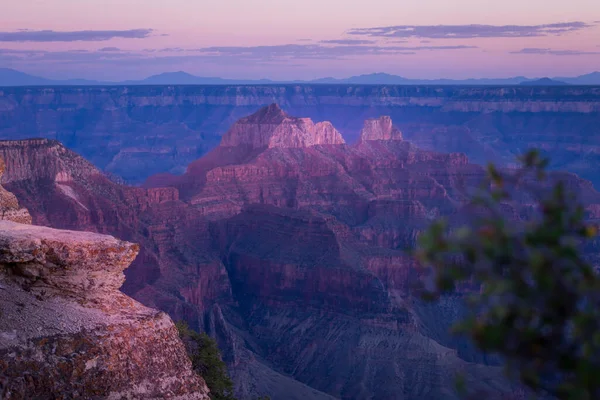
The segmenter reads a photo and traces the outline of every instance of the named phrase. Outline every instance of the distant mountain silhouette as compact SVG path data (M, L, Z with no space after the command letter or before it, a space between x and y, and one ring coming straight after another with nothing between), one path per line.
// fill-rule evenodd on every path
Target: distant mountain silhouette
M0 86L52 86L79 85L83 86L106 85L231 85L290 84L342 84L365 85L510 85L551 86L571 84L576 85L600 85L600 71L575 77L567 77L532 79L522 76L507 78L489 78L454 80L450 79L412 79L385 73L377 73L354 76L347 78L337 78L329 77L306 81L299 80L277 81L266 79L255 80L247 79L229 79L217 77L200 77L182 71L157 74L144 79L115 82L78 79L54 80L32 75L8 68L0 68Z
M368 74L356 76L351 77L342 79L334 78L323 78L310 81L310 83L329 84L341 84L339 83L348 84L405 84L410 81L409 79L399 76L383 73L375 73L371 74Z
M551 79L547 77L536 80L521 82L520 85L527 86L565 86L570 85L569 83L562 81Z
M600 84L600 72L596 71L591 73L583 75L576 77L564 77L554 78L557 80L566 82L571 84L578 85L596 85Z
M5 68L0 68L0 86L19 86L40 85L44 85L51 84L51 80L27 74L16 70Z
M0 86L37 86L68 85L95 85L110 84L98 81L82 79L54 80L40 77L24 73L13 69L5 68L0 68Z
M411 79L395 75L383 73L368 74L355 76L341 79L329 77L313 80L307 83L316 84L376 84L399 85L516 85L529 79L523 76L508 78L501 78L497 79L491 78L458 80L446 79Z
M265 79L261 80L245 80L227 79L216 77L200 77L181 71L176 72L169 72L151 76L142 80L125 81L121 84L136 85L211 85L234 84L263 84L274 83L273 81Z

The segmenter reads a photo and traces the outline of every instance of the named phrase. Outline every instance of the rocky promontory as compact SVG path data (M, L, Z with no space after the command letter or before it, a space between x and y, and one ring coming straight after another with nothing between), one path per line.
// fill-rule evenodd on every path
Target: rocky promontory
M17 399L84 398L89 399L208 399L208 389L202 378L195 374L173 322L165 313L146 307L118 291L125 279L123 272L135 258L139 250L139 246L109 236L86 232L69 231L18 223L25 221L26 209L8 215L5 210L16 210L14 196L0 187L0 209L2 213L0 224L0 399Z

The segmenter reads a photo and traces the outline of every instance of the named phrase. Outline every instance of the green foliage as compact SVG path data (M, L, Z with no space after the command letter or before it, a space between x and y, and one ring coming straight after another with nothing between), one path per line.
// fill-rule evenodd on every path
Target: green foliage
M425 291L429 299L457 289L466 284L481 290L470 290L467 300L471 313L454 328L457 332L469 335L481 350L499 354L505 358L507 374L518 378L530 388L564 399L600 399L600 279L592 266L582 257L581 245L597 234L597 228L585 221L582 207L561 181L551 181L545 172L548 162L532 150L521 159L523 167L514 173L501 172L491 165L488 169L489 180L472 199L470 206L472 222L457 228L442 220L435 223L421 237L417 256L422 264L433 268L435 288ZM519 210L520 220L505 217L507 205ZM534 206L527 209L525 202Z
M186 345L194 369L198 374L202 376L210 390L210 397L214 400L235 400L233 393L233 383L227 373L226 364L222 361L220 352L216 341L205 333L198 333L190 329L188 325L184 322L180 322L176 324L180 336Z

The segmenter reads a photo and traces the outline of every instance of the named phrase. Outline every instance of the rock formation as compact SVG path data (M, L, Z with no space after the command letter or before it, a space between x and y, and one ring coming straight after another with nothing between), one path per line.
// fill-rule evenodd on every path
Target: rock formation
M202 379L194 373L175 326L167 314L144 306L118 291L124 280L123 271L139 253L137 245L94 233L59 230L39 226L20 224L27 212L21 209L19 214L5 214L0 223L0 399L61 398L208 399L208 389ZM15 209L14 196L6 196L6 191L0 187L0 210Z
M385 141L390 140L402 140L403 138L402 134L399 129L393 126L391 118L388 116L383 116L377 119L369 119L365 121L363 128L360 134L359 140L362 142L372 140L381 140Z
M16 196L6 190L0 185L0 220L6 220L24 224L31 224L32 220L28 210L24 208L20 208ZM0 158L0 179L1 179L5 169L4 159Z
M287 115L276 103L261 109L256 113L237 121L223 137L221 143L222 147L245 146L255 149L280 147L285 148L299 148L317 145L336 144L341 144L345 143L340 133L328 122L321 122L316 124L308 118L298 118Z

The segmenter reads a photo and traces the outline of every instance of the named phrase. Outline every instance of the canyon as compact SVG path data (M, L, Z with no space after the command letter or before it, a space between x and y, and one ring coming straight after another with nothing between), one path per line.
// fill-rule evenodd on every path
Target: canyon
M463 152L475 163L484 164L490 161L505 165L514 164L516 155L531 147L541 148L552 158L552 168L574 172L598 186L600 178L596 171L599 151L600 88L596 86L549 87L497 86L438 86L273 84L268 85L44 87L28 87L0 88L0 139L44 138L57 140L83 156L100 169L130 183L138 184L156 173L184 173L188 164L217 147L222 136L235 121L271 103L277 103L291 114L311 118L316 121L331 121L349 144L359 139L364 120L388 114L403 134L404 139L424 149L442 152Z
M57 141L46 139L0 141L0 154L7 166L2 182L30 212L33 224L112 235L140 245L139 254L125 272L126 278L121 290L146 306L165 311L174 321L185 320L193 329L206 331L217 339L241 400L267 395L274 399L458 399L452 388L456 372L464 372L471 387L489 393L488 398L520 398L525 395L519 387L503 378L501 363L496 357L478 352L467 339L450 335L448 327L465 312L462 291L445 297L435 303L423 302L413 289L426 273L409 254L421 230L439 216L457 217L471 189L484 180L485 170L460 152L441 153L422 149L405 139L409 135L388 116L377 115L362 121L355 143L348 145L334 122L318 122L272 103L232 123L216 148L189 164L183 174L156 173L138 187L124 185ZM590 218L598 218L600 195L590 182L570 173L559 175L582 200Z

